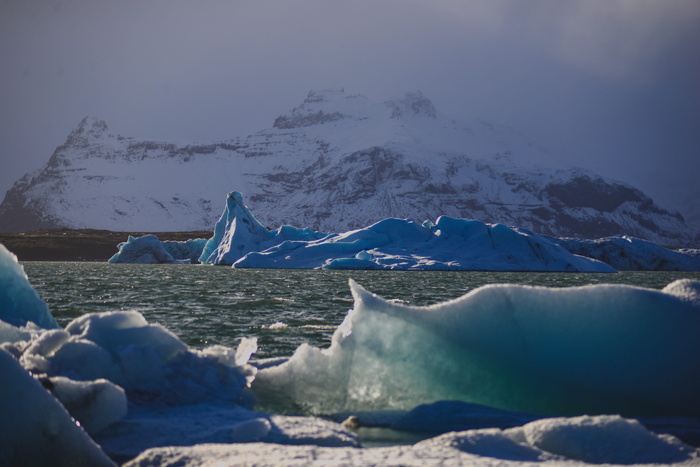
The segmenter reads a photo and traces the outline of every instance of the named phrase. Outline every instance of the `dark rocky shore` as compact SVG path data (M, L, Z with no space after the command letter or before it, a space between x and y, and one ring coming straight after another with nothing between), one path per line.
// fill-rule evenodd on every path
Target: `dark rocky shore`
M117 244L127 241L129 234L136 237L148 234L153 234L163 241L183 241L196 238L211 238L212 231L173 232L118 232L105 230L85 229L75 230L66 229L40 230L18 233L0 233L0 242L18 257L19 261L106 261L118 251Z

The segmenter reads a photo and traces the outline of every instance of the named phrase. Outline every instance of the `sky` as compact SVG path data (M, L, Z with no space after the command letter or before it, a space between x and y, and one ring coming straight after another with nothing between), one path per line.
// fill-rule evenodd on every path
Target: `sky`
M269 128L277 116L300 104L310 89L340 88L380 101L418 89L433 102L438 111L460 121L484 120L512 126L566 161L642 188L662 205L700 220L700 35L700 0L363 0L0 0L0 198L21 175L40 168L85 115L105 119L111 131L126 136L181 142L223 140Z

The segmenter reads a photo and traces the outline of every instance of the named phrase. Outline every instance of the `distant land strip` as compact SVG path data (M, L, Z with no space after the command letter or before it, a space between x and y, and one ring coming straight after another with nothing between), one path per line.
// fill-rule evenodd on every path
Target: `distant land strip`
M209 238L213 235L211 231L171 232L118 232L106 230L88 229L52 229L18 233L0 233L0 243L17 256L19 261L88 261L97 262L106 261L118 251L117 244L127 241L129 235L137 237L149 234L155 235L162 241L184 241L197 238Z

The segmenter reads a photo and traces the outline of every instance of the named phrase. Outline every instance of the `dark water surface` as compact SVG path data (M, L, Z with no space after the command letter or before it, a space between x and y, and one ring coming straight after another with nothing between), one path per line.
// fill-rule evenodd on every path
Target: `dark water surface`
M629 272L613 274L552 273L526 273L430 271L420 272L292 270L258 270L196 265L142 265L65 262L24 262L24 267L30 281L48 305L61 325L85 313L125 310L135 310L143 314L149 322L162 324L191 346L197 347L218 344L235 347L242 336L257 336L259 347L256 358L290 355L303 342L320 347L328 346L333 332L353 305L347 279L352 278L369 290L386 298L413 305L429 305L458 297L479 286L492 283L511 283L557 287L603 283L621 283L660 289L676 279L685 278L700 280L700 273L674 272Z

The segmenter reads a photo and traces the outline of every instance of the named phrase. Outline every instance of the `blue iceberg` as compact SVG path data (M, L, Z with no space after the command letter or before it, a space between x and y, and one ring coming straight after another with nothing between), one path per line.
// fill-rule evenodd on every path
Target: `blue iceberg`
M42 328L57 328L58 324L51 314L47 305L39 296L30 284L22 266L17 262L17 257L8 250L4 245L0 244L0 322L4 322L17 327L24 326L30 322Z
M313 413L397 409L408 410L420 404L444 400L460 400L508 410L546 415L570 415L615 413L634 416L700 416L700 282L680 280L659 291L620 285L598 285L568 288L551 288L508 285L483 286L456 300L428 307L410 307L386 301L350 281L356 303L334 335L330 348L324 350L303 344L286 363L259 370L253 388L260 399L273 406L301 406Z
M228 194L226 207L215 227L213 237L207 241L199 261L204 264L225 265L231 265L252 252L262 251L281 244L287 245L297 242L311 241L326 237L327 234L316 232L310 229L300 229L290 226L283 226L276 230L270 231L261 224L243 203L242 195L236 191Z
M183 264L196 263L204 248L206 241L205 239L191 239L184 242L170 241L161 241L154 235L145 235L140 237L129 236L127 242L123 242L118 245L119 251L107 261L111 263L167 264Z
M259 223L244 204L240 193L235 192L228 195L226 209L217 223L214 235L208 242L200 259L202 263L228 265L238 268L333 269L432 270L542 271L599 272L615 272L614 268L602 262L573 254L548 239L523 229L488 224L474 220L458 219L442 216L434 223L428 221L422 224L409 219L385 219L365 228L338 234L328 234L286 226L270 232Z

